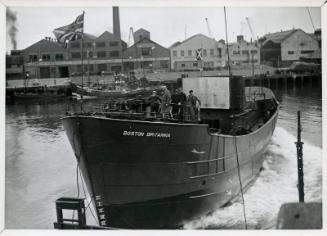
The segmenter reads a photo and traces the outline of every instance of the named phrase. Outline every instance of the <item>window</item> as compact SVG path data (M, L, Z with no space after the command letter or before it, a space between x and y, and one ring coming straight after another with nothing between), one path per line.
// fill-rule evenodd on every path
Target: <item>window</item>
M99 72L103 71L107 71L107 64L99 64L98 67L98 71L101 71Z
M40 67L40 78L50 78L50 67Z
M94 52L90 51L88 53L88 58L92 58L93 57L93 53Z
M233 51L233 55L239 55L240 53L240 51Z
M219 48L217 49L218 53L218 57L221 58L222 56L222 48Z
M208 56L207 55L207 51L208 50L204 49L202 51L204 57Z
M86 42L85 44L84 42L84 47L91 48L92 48L92 42Z
M78 42L75 42L71 43L71 48L80 48L80 43Z
M181 50L180 53L181 57L184 57L184 50Z
M192 50L188 50L188 56L192 56Z
M72 51L71 56L73 59L77 59L81 58L81 53L79 52L73 52Z
M210 49L210 56L214 56L214 49Z
M110 57L119 57L119 51L111 51L110 53Z
M91 64L89 65L88 66L88 71L93 72L94 70L94 66L95 65Z
M196 62L192 64L194 65L192 66L197 67L198 65L198 63Z
M38 58L37 55L29 55L29 61L32 62L36 62Z
M96 47L105 47L105 42L96 42Z
M106 52L104 51L98 51L97 53L97 57L100 58L105 58L106 56Z
M248 55L249 53L249 51L247 50L242 50L242 54L244 55Z
M181 67L185 67L185 64L181 64Z
M288 51L289 56L290 55L293 55L294 53L294 51Z
M55 59L59 61L59 60L63 60L63 54L59 53L61 54L56 54L55 57Z
M115 41L111 42L109 42L109 46L110 46L114 47L119 46L119 42Z
M310 54L314 52L313 50L303 50L302 49L301 54Z
M42 61L50 61L50 55L48 54L43 54L42 57Z
M259 52L256 50L251 50L251 54L257 54Z
M164 69L168 68L168 61L166 60L164 61L160 61L160 68L166 68Z
M175 49L173 52L173 56L176 57L177 57L177 51Z
M151 48L149 47L143 47L142 46L141 51L142 56L150 56L151 54Z

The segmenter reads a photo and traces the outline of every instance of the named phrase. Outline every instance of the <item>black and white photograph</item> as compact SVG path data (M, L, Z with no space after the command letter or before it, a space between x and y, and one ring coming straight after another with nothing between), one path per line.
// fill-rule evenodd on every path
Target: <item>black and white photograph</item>
M1 137L0 206L4 218L0 218L0 234L13 230L48 230L59 232L66 230L184 230L245 230L311 230L315 233L322 233L325 220L323 206L323 177L325 172L323 158L323 91L326 63L322 55L324 28L327 5L324 1L287 1L287 6L280 1L267 1L268 5L254 1L250 4L238 1L193 1L187 2L141 1L93 1L12 1L0 0L3 19L1 93Z

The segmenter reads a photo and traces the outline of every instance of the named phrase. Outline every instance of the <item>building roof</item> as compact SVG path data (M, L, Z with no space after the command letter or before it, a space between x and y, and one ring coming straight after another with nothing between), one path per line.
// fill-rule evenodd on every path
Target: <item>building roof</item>
M174 43L169 47L168 46L169 49L177 46L181 44L181 42L179 41Z
M66 51L66 49L61 46L55 41L43 39L39 41L26 48L23 50L24 52L29 51L39 52L43 52L48 51L46 52L57 51Z
M95 40L97 37L93 35L87 33L83 33L84 35L84 37L86 37L92 40Z
M265 34L262 38L264 39L263 45L264 44L269 41L272 41L273 43L280 44L282 42L291 35L295 32L302 29L291 29L293 30L289 30L278 32Z
M139 29L133 33L145 32L150 33L150 32L142 28Z
M166 48L148 38L144 38L139 41L135 43L124 51L123 54L124 58L130 58L128 57L136 58L141 57L140 50L141 49L139 49L141 45L145 45L147 47L154 45L153 52L154 50L154 55L157 57L168 57L170 56L170 52L169 49Z
M188 41L189 41L197 37L203 37L210 40L214 40L215 42L215 39L209 37L203 34L200 33L196 34L188 38L181 42L178 42L178 44L175 43L176 45L173 44L173 45L169 47L172 48L180 45L187 42Z

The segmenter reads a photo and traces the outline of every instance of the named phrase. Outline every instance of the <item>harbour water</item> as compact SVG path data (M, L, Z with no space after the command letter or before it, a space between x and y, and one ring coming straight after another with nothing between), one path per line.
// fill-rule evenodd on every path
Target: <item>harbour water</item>
M82 198L85 194L81 185L79 194L77 190L76 161L60 120L67 106L72 102L61 101L54 103L19 103L6 106L6 153L5 162L6 166L5 227L9 229L52 229L56 218L55 205L55 199L65 196L73 197L78 195ZM270 144L265 154L264 169L253 184L244 194L246 215L248 228L257 229L274 228L278 211L282 203L298 201L297 181L296 151L295 144L297 128L296 115L298 109L302 111L302 135L304 143L304 169L305 201L322 201L322 119L321 88L317 87L311 88L292 88L286 89L280 88L275 92L282 105L276 129ZM243 208L241 199L236 199L233 203L224 208L217 210L210 215L191 222L185 222L184 228L189 229L199 228L232 229L240 229L244 228ZM89 208L87 214L89 224L96 224ZM89 105L93 105L97 101L92 100L85 102Z

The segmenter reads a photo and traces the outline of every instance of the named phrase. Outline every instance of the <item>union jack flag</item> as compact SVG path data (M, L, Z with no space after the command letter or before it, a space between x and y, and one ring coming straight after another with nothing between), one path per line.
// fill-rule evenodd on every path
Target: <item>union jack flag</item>
M82 14L78 16L74 22L68 25L54 29L53 32L59 43L67 43L67 41L73 41L81 38L82 36L84 24L84 11Z
M202 59L202 48L198 49L196 51L196 60L201 61Z

